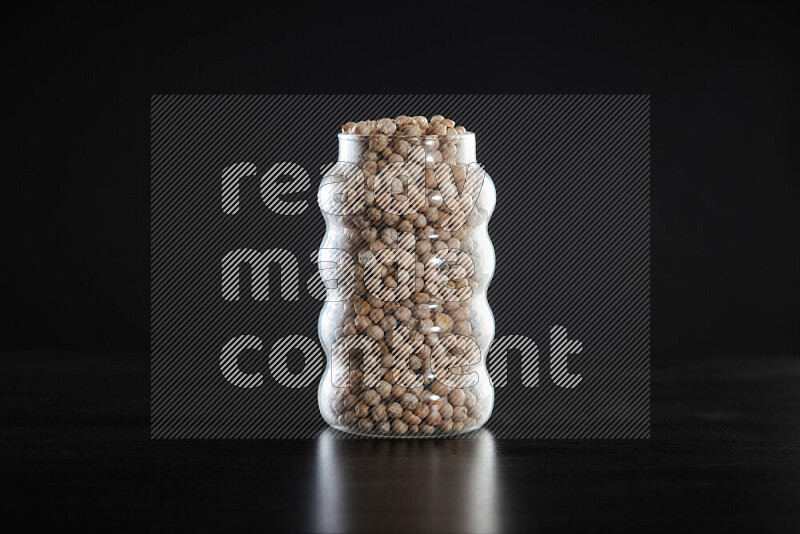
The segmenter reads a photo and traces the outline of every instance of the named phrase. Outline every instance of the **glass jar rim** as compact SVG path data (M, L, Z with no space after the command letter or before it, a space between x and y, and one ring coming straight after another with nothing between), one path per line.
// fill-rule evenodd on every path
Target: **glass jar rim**
M383 134L378 133L372 134L359 134L337 133L339 140L368 140L371 138L379 135L383 135L389 139L406 139L411 138L432 139L436 138L437 139L448 138L448 135L444 134L438 135L431 135ZM459 139L463 139L475 137L475 132L469 132L455 134Z

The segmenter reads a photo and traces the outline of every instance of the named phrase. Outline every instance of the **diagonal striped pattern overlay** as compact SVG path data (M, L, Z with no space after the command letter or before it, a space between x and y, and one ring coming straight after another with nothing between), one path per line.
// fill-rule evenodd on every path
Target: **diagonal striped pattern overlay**
M326 428L317 408L317 385L326 360L316 334L323 292L315 258L326 227L315 198L321 169L337 161L337 130L343 122L400 115L446 115L477 134L478 159L495 182L498 202L488 228L496 251L497 266L488 297L496 322L496 335L487 359L496 390L495 410L486 427L498 438L649 438L650 252L650 97L602 95L564 96L371 95L153 96L151 103L151 435L155 438L311 438ZM293 179L265 185L264 175L291 175ZM252 267L236 266L243 257Z

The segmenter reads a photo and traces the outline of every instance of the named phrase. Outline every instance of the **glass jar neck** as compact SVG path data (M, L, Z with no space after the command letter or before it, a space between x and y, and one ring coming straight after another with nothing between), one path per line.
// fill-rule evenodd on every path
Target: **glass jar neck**
M449 139L445 136L435 137L431 136L414 138L397 136L374 136L343 134L339 134L339 149L338 162L360 163L371 153L370 139L377 137L385 137L387 147L395 151L398 144L406 143L410 146L422 146L428 155L449 145L456 147L456 160L458 164L468 164L476 162L476 139L473 133L458 134L457 139Z

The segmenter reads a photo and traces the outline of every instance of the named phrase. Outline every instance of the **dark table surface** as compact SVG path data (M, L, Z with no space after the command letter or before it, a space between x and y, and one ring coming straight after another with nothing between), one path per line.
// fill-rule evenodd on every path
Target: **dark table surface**
M147 355L71 354L2 354L1 482L4 525L102 526L109 530L151 530L251 528L270 531L389 532L652 530L661 531L723 529L757 531L798 532L800 514L800 358L700 358L683 364L653 361L650 441L589 441L501 440L482 430L472 439L440 441L348 440L329 430L314 440L260 441L152 441L149 437L149 388Z

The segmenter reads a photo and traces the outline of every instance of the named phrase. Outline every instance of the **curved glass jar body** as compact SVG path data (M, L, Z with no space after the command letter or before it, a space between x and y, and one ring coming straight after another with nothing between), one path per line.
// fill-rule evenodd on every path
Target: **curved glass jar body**
M453 435L482 427L492 412L495 394L486 369L486 356L494 334L494 320L487 301L487 288L494 272L495 254L486 228L497 199L494 184L476 161L474 133L424 137L339 135L339 161L327 173L319 189L318 200L328 227L317 258L328 293L318 324L319 335L327 357L327 367L317 392L320 410L326 422L336 429L360 434L389 437L429 437Z

